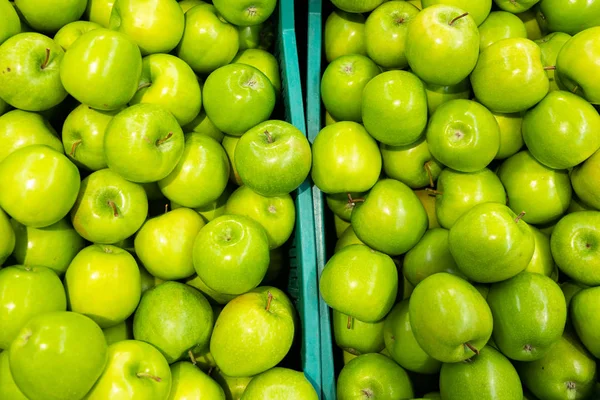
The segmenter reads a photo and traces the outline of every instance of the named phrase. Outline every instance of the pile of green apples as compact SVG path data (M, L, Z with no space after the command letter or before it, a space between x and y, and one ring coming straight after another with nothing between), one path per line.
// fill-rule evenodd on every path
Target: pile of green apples
M344 352L344 364L337 381L338 399L365 399L522 400L600 399L596 364L600 356L600 121L600 0L424 0L420 1L335 0L324 24L324 51L327 62L321 81L321 97L326 112L325 126L314 139L312 176L334 216L338 242L320 277L320 293L331 309L335 342Z
M278 366L291 350L300 322L292 301L282 289L288 263L285 249L294 230L296 212L292 194L307 177L311 167L311 148L303 133L289 123L270 118L283 101L278 61L270 52L276 35L272 16L277 0L243 1L153 0L0 0L0 267L0 400L210 399L318 399L316 391L302 372Z

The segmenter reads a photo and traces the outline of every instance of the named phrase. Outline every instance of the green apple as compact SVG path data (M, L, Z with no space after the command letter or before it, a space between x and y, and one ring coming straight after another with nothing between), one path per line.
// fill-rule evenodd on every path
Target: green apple
M356 355L379 352L385 348L384 338L383 334L384 320L371 323L369 322L363 322L355 318L333 309L332 317L333 323L334 339L337 346L346 351Z
M21 264L26 265L44 266L53 270L56 274L60 275L64 274L72 260L85 246L85 240L75 231L68 218L64 218L56 223L44 228L40 228L28 227L13 219L10 222L14 231L15 243L13 255L16 261Z
M249 65L236 63L227 65L217 69L208 76L203 88L203 98L205 112L218 129L227 134L240 136L256 125L269 119L274 108L276 95L275 90L268 77L256 68Z
M174 364L170 367L171 371L172 383L170 394L163 399L174 400L199 399L204 399L225 400L226 398L223 390L218 383L191 363L182 361ZM147 398L156 398L156 396L149 396Z
M416 190L415 193L419 199L423 206L427 214L428 218L428 229L440 227L436 214L436 199L434 195L431 191L427 190Z
M546 96L536 107L528 111L524 117L522 129L524 141L533 157L548 167L556 169L565 169L573 167L589 158L594 152L600 148L600 137L597 133L600 128L600 116L593 106L583 99L571 93L563 91L553 91Z
M16 236L17 234L11 225L11 221L4 211L0 208L0 269L2 265L13 252L16 246Z
M169 366L162 354L150 344L135 340L126 340L108 346L108 361L102 374L89 393L85 396L85 400L102 400L110 398L133 398L164 400L168 400L173 379Z
M388 256L363 245L351 245L337 252L327 263L323 271L319 282L321 295L325 301L331 308L364 322L377 322L384 318L393 306L397 295L398 287L398 275L396 267L392 259Z
M70 47L61 64L60 71L61 81L68 93L82 103L100 110L113 110L121 108L129 102L137 91L142 67L142 62L140 50L134 41L122 33L102 28L90 31L84 34Z
M593 155L589 157L586 161L574 168L571 173L571 183L576 194L583 202L600 211L600 151L596 151Z
M538 21L542 21L547 30L551 32L562 32L573 35L586 29L597 26L600 15L600 5L597 1L581 0L544 0L539 3Z
M84 21L74 21L64 26L58 31L54 37L54 41L62 47L64 51L67 51L71 46L79 37L85 33L102 27L101 25L94 22Z
M31 400L50 400L81 399L86 395L100 376L107 362L107 346L101 329L88 317L73 312L57 311L38 315L32 318L26 323L10 346L9 359L10 368L15 382L26 397Z
M264 22L259 24L247 26L236 26L239 34L239 51L252 48L267 50L271 49L276 39L276 27L275 23L276 17L275 13Z
M153 0L151 5L145 0L115 0L109 22L109 28L127 35L138 45L143 55L158 53L169 53L177 46L183 36L185 19L183 11L176 0Z
M133 326L134 338L151 344L159 349L169 363L173 363L188 356L189 351L195 348L203 348L208 344L214 324L214 315L209 303L199 291L188 285L172 281L167 281L145 292L135 313Z
M478 290L465 280L452 274L441 272L428 277L415 287L409 302L409 314L412 331L419 345L430 356L440 361L448 363L463 361L471 357L486 345L492 333L492 314L485 300Z
M126 320L135 310L140 300L141 290L140 271L134 258L126 251L112 245L92 245L80 251L68 267L65 276L65 287L68 298L70 310L88 316L102 328L107 328L118 324Z
M249 3L243 0L212 0L215 6L222 17L231 23L240 26L250 26L259 24L265 22L271 15L274 12L277 2L276 0L254 0L253 2Z
M478 204L487 203L495 203L506 204L506 192L498 176L486 168L476 172L466 173L457 171L447 168L442 171L438 180L436 195L435 213L440 225L449 230L461 216Z
M17 336L22 327L33 317L42 314L55 311L65 311L67 306L65 292L61 282L57 275L51 270L45 267L16 265L0 269L0 319L3 327L0 333L0 349L8 350L11 343Z
M108 328L104 328L103 331L107 344L110 346L111 344L127 340L133 340L133 328L132 319L130 318L118 324Z
M317 400L320 398L314 388L302 372L298 372L287 368L275 367L257 376L249 383L240 400L262 400L266 399L275 400L295 399L310 400Z
M542 60L543 66L556 66L558 54L566 42L568 42L571 36L562 32L553 32L535 41L541 49ZM550 68L546 71L548 75L550 83L550 91L559 90L559 84L555 76L555 69Z
M235 166L235 150L240 137L227 135L224 135L221 143L228 156L230 167L230 172L229 179L231 183L241 187L243 184Z
M223 373L219 368L214 368L211 375L219 384L223 388L225 395L225 400L240 400L246 388L250 382L254 377L231 377Z
M137 92L131 100L129 104L148 103L157 104L173 114L180 126L184 126L192 122L200 112L202 101L200 86L194 71L182 60L169 54L153 54L144 58L142 64L142 72Z
M351 225L350 224L343 232L339 237L337 241L335 246L334 253L338 253L341 249L354 244L364 244L356 235Z
M421 2L423 7L429 7L436 4L442 4L454 6L468 12L473 18L478 26L481 25L489 14L492 6L492 0L424 0Z
M407 185L392 179L385 179L379 181L371 190L364 201L356 205L352 213L351 222L358 238L372 248L392 256L396 256L405 253L417 244L427 229L428 225L428 218L424 208L415 194Z
M281 91L281 80L279 70L279 64L276 58L270 53L261 49L247 49L239 52L233 60L232 63L238 63L253 66L263 73L268 78L276 92L279 95Z
M549 277L556 281L558 277L558 270L554 262L551 251L550 242L550 237L538 230L537 228L531 227L534 235L535 245L534 253L530 262L524 271L528 272L541 274Z
M96 171L102 169L107 168L104 149L104 139L107 126L119 110L109 111L104 111L96 110L86 105L81 104L72 111L67 117L63 125L62 132L62 141L66 154L75 164L92 171Z
M523 400L523 391L519 377L515 368L507 358L491 346L487 346L480 350L480 354L462 363L447 363L442 366L440 374L440 392L445 400L467 400L500 398L504 400Z
M75 202L80 185L80 176L76 166L71 163L66 156L44 145L32 145L20 149L12 153L0 163L0 207L13 218L25 225L36 228L46 227L59 221L66 216Z
M566 281L559 285L564 295L567 306L568 312L569 312L570 303L573 297L582 290L589 287L573 281ZM567 320L567 325L571 322L569 317Z
M9 356L7 351L3 351L5 352L0 352L0 398L8 400L29 400L25 396L17 386L13 379L9 364Z
M566 215L557 223L551 236L551 249L553 258L561 271L573 279L583 284L593 286L600 285L600 211L580 211Z
M142 186L128 181L109 169L105 169L94 172L81 182L81 188L75 204L71 212L71 220L77 233L87 240L94 243L109 244L116 243L133 235L142 225L146 219L148 212L148 203L146 194Z
M226 304L238 295L232 295L220 293L209 287L196 275L194 276L186 280L185 283L201 291L210 302L222 305Z
M479 26L480 40L480 53L492 44L500 40L508 38L527 38L527 32L524 24L517 16L510 12L502 11L495 11L490 13L483 23Z
M312 157L313 161L311 175L315 185L326 194L334 193L363 192L368 190L376 183L380 176L382 163L381 156L377 143L360 124L353 122L338 122L327 126L320 131L313 142L312 151Z
M370 59L365 56L358 54L352 54L338 57L328 65L323 74L321 81L321 97L325 108L330 115L337 120L362 122L361 110L363 91L368 82L380 73L379 67Z
M470 77L475 97L492 112L511 113L524 111L541 101L549 90L549 81L541 57L541 50L532 40L521 38L509 38L493 43L482 52Z
M179 1L178 3L184 13L184 14L189 10L194 7L198 5L204 5L209 4L204 1L200 0L182 0L184 1Z
M364 26L364 39L367 55L380 66L384 68L397 68L402 69L408 67L408 62L405 55L406 39L409 24L415 16L419 13L419 9L410 3L403 1L392 1L384 3L369 14Z
M499 150L500 138L499 126L491 112L480 104L474 101L462 99L455 99L440 105L429 121L426 136L431 154L444 165L462 172L473 172L478 171L487 166L495 157Z
M424 82L426 92L429 115L433 115L437 108L442 104L455 99L471 99L471 86L468 78L454 85L437 85Z
M450 230L449 239L450 250L461 272L473 281L481 283L491 283L509 279L525 269L533 256L535 245L534 235L528 224L522 220L521 214L517 215L509 208L503 204L495 203L484 203L476 205L459 218Z
M235 26L231 24L221 17L214 6L202 6L193 7L185 13L185 27L183 36L176 49L175 55L187 63L197 74L206 75L220 67L229 64L238 52L239 46L239 33Z
M368 193L365 192L361 193L346 193L328 194L326 197L326 202L328 207L333 213L341 219L345 221L350 222L352 212L357 202L353 199L358 199L363 198Z
M283 196L297 189L306 179L310 173L312 158L310 145L304 133L288 122L277 120L269 120L258 124L242 135L236 146L234 160L236 168L242 182L256 193L265 196Z
M205 111L201 110L199 114L189 123L181 127L186 132L197 132L211 137L221 144L224 140L225 136L210 120L206 115ZM225 146L224 142L222 146Z
M4 17L3 25L0 29L0 45L5 41L11 37L21 32L21 24L17 13L12 3L7 0L0 0L0 12Z
M477 63L479 52L479 34L475 20L470 14L452 5L436 4L422 10L412 21L409 25L406 40L405 56L412 71L424 81L432 84L443 85L455 85L467 78ZM442 64L446 68L439 68Z
M343 233L347 228L351 226L350 222L342 219L336 215L334 215L334 224L335 228L336 236L339 239Z
M571 202L568 209L567 208L567 213L571 213L579 211L593 211L597 209L595 209L585 203L582 202L576 195L577 194L573 194L571 200Z
M7 103L16 108L28 111L42 111L47 110L59 104L66 98L67 94L60 79L59 68L64 57L64 51L58 44L48 37L38 33L21 33L11 37L0 46L0 96Z
M527 32L527 37L528 39L536 41L542 38L546 34L542 30L536 18L536 14L537 8L532 8L528 10L515 15L520 18L524 24Z
M381 143L394 146L407 145L415 142L421 137L427 124L427 97L423 83L414 74L404 71L389 71L378 75L369 81L364 88L362 98L362 119L365 127L371 136Z
M414 394L412 384L406 371L389 358L381 354L373 353L359 356L346 364L341 371L337 383L337 399L342 400L379 398L384 399L408 399L413 398Z
M573 296L570 305L570 316L574 327L580 340L585 346L595 357L599 357L600 353L600 348L598 344L598 330L596 329L598 325L598 316L596 315L595 308L598 303L600 288L595 287L583 289Z
M252 376L263 372L277 365L287 354L292 344L295 330L295 313L292 303L282 291L273 287L263 286L237 297L226 305L217 320L210 342L210 350L219 368L223 373L232 377L241 377Z
M338 9L334 9L327 18L325 23L323 45L327 62L331 62L340 56L354 54L367 55L365 36L365 18L362 14L346 12Z
M506 114L502 113L493 113L494 116L499 127L500 135L500 143L498 151L495 158L498 160L507 158L517 153L522 148L524 143L521 130L522 124L522 115L519 113L510 113Z
M83 14L86 8L87 0L46 0L42 1L36 0L15 0L15 5L29 26L38 31L54 33L66 24L78 20Z
M442 364L427 354L419 345L415 337L411 327L409 313L409 300L407 299L395 305L386 318L384 323L383 334L385 342L385 347L389 352L393 360L397 362L400 366L410 371L423 374L433 374L438 373Z
M514 14L520 13L528 10L541 1L539 0L494 0L497 6L501 9Z
M84 14L87 19L92 22L98 23L103 27L108 29L111 14L113 6L116 0L88 0L86 9Z

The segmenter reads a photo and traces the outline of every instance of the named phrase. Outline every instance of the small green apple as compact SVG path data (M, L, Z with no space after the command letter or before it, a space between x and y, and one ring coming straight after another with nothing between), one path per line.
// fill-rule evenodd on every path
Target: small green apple
M244 0L212 0L215 6L222 17L234 25L243 26L250 26L259 24L265 22L271 15L274 12L277 2L276 0L255 0L250 4Z
M600 211L600 150L591 156L584 162L573 169L570 177L573 188L579 199L580 199L586 204Z
M562 32L553 32L535 41L541 49L542 60L543 66L556 66L557 62L557 58L560 51L567 41L568 42L571 36ZM559 90L559 84L557 81L555 69L550 68L546 71L548 75L550 83L550 91Z
M64 26L58 31L54 37L54 41L62 47L64 51L67 51L71 46L79 37L85 33L102 27L101 25L94 22L84 21L74 21Z
M510 12L504 11L495 11L490 13L483 23L479 26L480 40L480 52L481 52L492 44L500 40L508 38L527 38L527 32L524 24L517 16Z
M498 124L500 133L500 143L498 152L494 158L498 160L507 158L517 153L522 148L524 143L522 135L522 115L519 113L511 113L507 114L501 113L493 113L494 116Z
M171 367L172 386L170 393L165 399L172 400L200 399L204 398L214 400L225 400L226 398L223 390L216 381L203 372L196 366L189 362L183 362L174 363Z
M12 3L7 0L0 0L0 12L4 17L3 25L0 29L0 45L5 41L11 37L21 32L21 24L17 13Z
M17 386L13 379L9 364L9 356L7 351L2 351L4 352L0 352L0 398L8 400L29 400L25 396Z
M346 12L338 9L334 9L327 18L325 23L323 45L327 62L331 62L341 56L353 54L367 55L365 39L365 17L361 14Z
M600 15L600 5L597 1L581 0L544 0L539 3L538 19L546 28L550 32L563 32L572 35L587 29L597 26Z
M196 275L195 275L185 281L185 283L195 288L203 293L211 303L214 303L222 305L226 304L238 295L232 295L220 293L209 287Z
M133 340L133 322L131 318L130 318L118 324L108 328L104 328L103 331L108 346L112 345L111 344L127 340Z
M199 114L189 123L181 127L186 132L195 132L203 134L211 137L221 144L224 140L225 136L212 122L206 115L205 111L201 110ZM225 146L224 142L222 146Z
M279 64L275 56L267 51L260 49L247 49L245 50L241 50L232 61L232 63L239 63L253 66L263 73L268 78L276 92L279 95L281 91L281 80L279 70Z
M109 27L109 22L113 6L116 0L88 0L86 9L84 15L89 21L97 23L101 25L102 27L107 28Z
M320 399L314 388L302 372L280 367L275 367L254 377L245 390L240 400L262 400L266 399L277 400L291 399L314 400Z
M66 24L78 20L83 14L86 8L87 0L15 0L15 5L29 26L38 31L53 33L57 31Z
M471 99L471 85L468 78L454 85L437 85L424 82L426 92L429 115L432 116L440 105L449 101L457 99Z
M599 322L597 313L595 311L596 306L600 297L600 288L594 287L592 288L585 288L577 292L572 298L570 305L570 317L577 334L581 341L586 347L596 358L600 356L600 350L597 326Z
M421 2L423 7L429 7L436 4L442 4L454 6L468 12L473 18L478 26L480 26L489 14L492 6L492 0L424 0Z
M384 320L371 323L367 322L363 322L355 318L333 309L332 316L335 345L346 351L356 355L379 352L385 348L383 333Z

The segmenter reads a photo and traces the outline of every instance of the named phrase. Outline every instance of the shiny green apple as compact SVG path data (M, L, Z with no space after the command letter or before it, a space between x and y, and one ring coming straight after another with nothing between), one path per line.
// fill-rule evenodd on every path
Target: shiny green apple
M130 318L118 324L108 328L104 328L103 331L108 346L112 345L111 344L127 340L133 340L133 331L132 318Z
M433 115L437 108L442 104L455 99L471 99L471 86L468 78L454 85L437 85L424 82L426 91L429 116Z
M103 28L108 28L113 5L116 0L88 0L86 9L84 14L87 19L92 22L99 23Z
M0 353L0 398L8 400L28 400L15 383L10 370L8 351L4 351Z
M562 32L553 32L535 41L541 49L542 60L543 66L556 66L558 54L564 45L572 36ZM546 71L548 75L550 83L550 91L559 90L559 84L555 76L556 70L551 68Z
M262 400L266 399L277 400L293 399L310 400L318 400L319 398L315 389L303 373L288 368L275 367L254 377L245 390L240 400Z
M223 305L234 299L238 295L231 295L220 293L209 287L196 275L195 275L185 281L185 283L193 287L202 292L205 296L212 304L216 304Z
M495 0L496 5L503 10L515 14L520 13L526 11L541 1L539 0Z
M367 322L363 322L355 318L340 312L334 309L332 312L334 339L337 346L346 351L356 355L381 352L385 347L383 332L384 322L383 320L371 323Z
M493 113L494 116L498 124L500 132L500 143L498 152L496 155L495 159L505 159L517 153L522 148L524 143L522 135L522 115L519 113L511 113L507 114L501 113Z
M211 375L219 384L223 388L225 395L225 400L240 400L242 395L250 381L254 378L252 377L231 377L223 373L219 368L215 368Z
M508 38L527 38L527 32L524 23L516 16L513 13L505 11L492 11L489 15L479 27L480 39L480 51L484 50L492 44L500 40Z
M584 162L573 169L570 177L573 188L579 199L580 199L586 204L600 211L600 151L597 151Z
M224 140L225 136L212 122L206 115L205 111L201 110L199 114L189 123L181 127L186 132L196 132L204 134L211 137L221 144Z
M5 18L3 25L0 29L0 45L5 41L11 37L21 32L21 24L17 13L12 3L7 0L2 0L0 3L0 12Z
M554 262L551 251L549 236L543 233L537 228L531 227L534 235L535 245L534 253L531 260L525 270L525 272L538 273L549 277L556 281L558 278L558 270Z
M430 153L428 143L424 137L416 142L405 146L390 146L381 144L380 147L383 162L383 166L386 176L397 180L404 183L412 188L422 188L428 186L433 187L440 174L443 167Z
M599 288L595 287L593 288L586 288L581 290L574 295L570 304L570 317L574 327L581 341L592 354L597 358L600 354L600 348L598 344L598 331L596 328L599 322L595 310L599 297Z
M94 22L86 21L74 21L64 26L58 31L54 37L54 41L58 43L62 47L64 51L67 51L71 46L79 37L85 33L95 29L101 28L102 26Z
M325 20L323 45L327 62L331 62L340 56L354 54L367 55L365 39L365 18L362 14L350 13L338 9L334 9Z
M29 26L38 31L53 33L57 31L66 24L78 20L83 14L86 8L87 0L15 0L15 6Z
M203 399L212 400L225 400L226 398L223 389L208 375L203 372L196 366L189 362L182 362L174 363L171 367L172 387L169 395L164 399L173 400Z
M263 73L268 78L278 95L280 95L281 89L281 80L279 70L279 64L275 56L267 51L260 49L246 49L240 51L232 61L232 63L239 63L253 66Z
M581 0L544 0L539 3L538 20L549 32L562 32L573 35L586 29L597 26L600 15L600 5L597 1Z
M265 22L273 13L277 4L277 0L255 0L250 4L243 0L213 0L213 3L222 17L231 23L240 26L250 26L259 24Z

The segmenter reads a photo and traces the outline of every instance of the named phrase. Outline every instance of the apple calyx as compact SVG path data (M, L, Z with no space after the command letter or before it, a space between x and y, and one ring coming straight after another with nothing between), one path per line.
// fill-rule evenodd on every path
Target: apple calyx
M517 223L523 218L526 213L525 211L521 211L521 213L519 213L515 219L515 223Z
M543 68L543 69L547 71L552 70L556 70L556 66L547 66Z
M160 377L152 375L148 373L142 372L140 372L136 374L138 378L148 378L160 383L162 380Z
M424 165L424 168L428 176L429 180L430 187L433 188L434 186L434 181L433 176L431 170L431 161L427 161Z
M197 362L191 349L189 350L188 351L188 355L192 364L195 365L197 365Z
M467 341L464 345L473 352L477 355L481 354L480 353L478 349L473 346L473 345L468 342Z
M452 25L458 20L465 17L470 14L467 12L464 13L452 19L449 23L450 26L454 26Z
M373 398L374 394L372 389L362 389L361 391L367 399Z
M163 144L167 141L173 136L173 132L169 132L165 138L159 139L156 141L156 145L157 147Z
M267 304L265 310L268 311L270 310L271 305L273 298L272 292L268 291L268 299Z
M353 324L353 317L349 315L348 317L347 324L347 329L351 329Z
M45 59L42 64L41 67L42 71L43 70L47 67L49 61L50 55L50 50L51 49L47 48L45 50Z
M112 208L114 217L119 217L119 215L117 207L114 201L110 200L107 204Z
M266 137L268 143L270 144L274 142L274 140L272 134L267 130L265 130L264 133Z
M567 383L566 381L566 386L568 390L575 390L576 388L576 383L572 381L568 381Z
M256 6L253 5L247 8L247 13L248 17L255 17L257 15L257 11L258 11Z
M71 148L69 155L74 158L75 156L76 150L78 146L82 143L82 142L81 138L80 140L76 140L73 144Z

